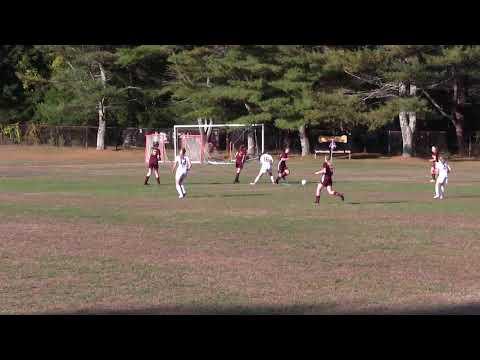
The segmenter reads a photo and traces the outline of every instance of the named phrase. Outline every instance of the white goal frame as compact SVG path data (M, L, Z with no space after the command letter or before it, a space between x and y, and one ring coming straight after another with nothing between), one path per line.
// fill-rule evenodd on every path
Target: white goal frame
M215 128L242 128L240 127L248 128L261 127L261 153L264 153L264 141L265 139L264 124L220 124L204 125L192 124L190 125L174 125L173 132L174 153L175 159L178 154L179 149L178 142L178 129L187 129L185 128L191 129L206 128L210 127ZM212 164L227 164L229 163L224 163L206 162ZM201 161L192 161L192 163L201 163Z

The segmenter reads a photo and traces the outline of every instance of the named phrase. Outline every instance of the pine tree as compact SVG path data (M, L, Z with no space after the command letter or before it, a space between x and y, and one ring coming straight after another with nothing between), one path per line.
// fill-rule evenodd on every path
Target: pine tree
M107 45L103 46L90 45L86 46L65 46L41 46L42 50L48 53L51 59L50 67L52 75L49 80L51 85L45 96L44 101L38 104L36 111L36 118L42 121L58 123L87 123L90 119L97 117L98 124L97 143L97 150L103 150L105 146L105 136L107 121L110 112L114 112L115 103L119 101L125 102L127 98L125 92L112 82L114 77L111 71L117 58L116 47Z

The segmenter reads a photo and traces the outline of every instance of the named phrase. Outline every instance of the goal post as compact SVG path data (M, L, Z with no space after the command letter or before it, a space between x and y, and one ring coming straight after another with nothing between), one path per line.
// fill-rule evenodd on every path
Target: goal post
M174 155L177 156L181 148L185 148L192 163L225 164L231 164L234 160L235 153L243 144L247 149L247 153L250 157L257 156L264 152L264 142L265 138L264 131L264 124L223 124L201 125L194 124L190 125L174 125L173 134ZM207 129L210 129L208 136Z

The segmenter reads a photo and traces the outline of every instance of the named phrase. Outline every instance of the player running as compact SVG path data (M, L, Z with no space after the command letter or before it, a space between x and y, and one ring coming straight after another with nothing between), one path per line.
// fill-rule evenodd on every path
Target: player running
M439 153L438 149L434 146L433 145L431 149L432 155L431 154L432 158L428 161L431 162L431 171L430 171L432 179L431 178L430 182L435 182L436 180L436 164L439 160Z
M246 149L244 145L241 145L239 151L235 153L236 167L236 176L234 182L235 183L239 183L239 176L241 171L242 171L244 163L245 163L247 154L246 153Z
M192 165L190 159L186 155L186 149L182 148L179 155L176 156L174 164L172 168L172 174L176 168L175 179L175 183L178 194L180 199L186 197L186 192L185 188L183 184Z
M329 162L325 156L325 160L323 164L322 169L314 173L316 175L322 174L321 180L317 187L316 192L316 196L315 203L319 205L321 191L325 187L329 195L336 196L340 197L343 202L344 200L344 194L337 192L332 189L333 183L333 167L330 160Z
M255 185L263 174L267 173L270 177L272 184L275 184L275 182L272 174L273 160L272 156L267 153L263 153L260 157L261 168L259 173L254 182L250 183L250 185Z
M159 167L158 163L161 159L160 156L160 152L158 148L158 147L153 146L155 147L152 147L148 165L148 171L145 177L144 185L149 185L148 182L149 179L153 170L154 173L158 184L160 184L159 173L158 171Z
M289 148L287 148L281 153L280 157L277 170L278 170L278 175L275 181L276 184L278 184L280 179L286 180L286 175L287 177L290 173L290 172L287 166L286 162L288 159Z
M446 160L442 157L440 157L438 162L435 163L436 171L438 175L436 180L435 189L435 194L434 199L438 199L442 200L444 198L447 184L448 184L448 174L452 171Z

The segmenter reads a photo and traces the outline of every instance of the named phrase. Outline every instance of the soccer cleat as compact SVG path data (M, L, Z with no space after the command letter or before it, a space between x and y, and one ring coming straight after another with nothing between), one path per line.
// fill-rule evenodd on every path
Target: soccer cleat
M432 183L436 181L433 179L430 180L431 184Z
M434 199L438 199L440 197L436 195L432 198Z
M344 201L344 194L341 194L339 195L342 201Z
M180 196L179 194L179 199L185 198L183 197L185 196Z
M438 198L441 200L443 200L445 198L442 196Z
M251 182L250 185L255 185L255 183L253 182Z

